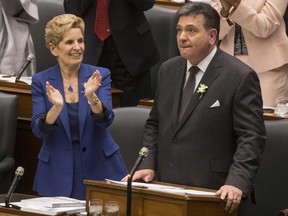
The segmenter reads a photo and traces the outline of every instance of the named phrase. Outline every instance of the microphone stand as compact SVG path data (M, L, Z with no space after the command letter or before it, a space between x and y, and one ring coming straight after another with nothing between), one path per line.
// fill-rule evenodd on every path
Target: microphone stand
M20 81L20 79L22 75L26 69L30 64L34 58L34 55L33 54L29 54L26 60L22 66L19 72L16 74L15 83L17 82L26 84L28 84L22 81Z
M126 214L127 216L131 216L131 205L132 187L132 181L134 174L141 163L144 157L145 158L147 155L149 150L145 147L144 147L140 150L139 155L139 156L134 165L130 173L127 177L128 177L127 184L127 201Z
M15 175L12 183L5 197L5 207L8 208L15 208L19 210L20 208L19 206L15 205L14 205L10 203L12 195L18 183L18 182L21 178L24 173L24 168L22 167L18 167L15 172Z
M127 210L126 214L127 212L126 216L131 216L131 202L132 198L131 200L132 196L131 198L132 192L132 178L134 177L129 174L128 176L127 187L127 199L126 206L127 204L126 208Z

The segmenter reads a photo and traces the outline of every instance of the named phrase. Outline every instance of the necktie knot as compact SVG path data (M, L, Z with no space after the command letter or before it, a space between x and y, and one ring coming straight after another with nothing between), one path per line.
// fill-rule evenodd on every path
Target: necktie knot
M197 66L191 66L189 70L190 74L189 79L191 75L194 75L195 77L196 73L200 70Z

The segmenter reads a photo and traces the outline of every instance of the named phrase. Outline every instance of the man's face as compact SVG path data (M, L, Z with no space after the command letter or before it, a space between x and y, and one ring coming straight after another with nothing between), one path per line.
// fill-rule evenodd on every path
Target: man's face
M207 31L204 27L204 19L203 15L197 15L196 17L190 16L180 16L177 26L177 39L178 47L181 56L189 60L193 65L197 65L201 61L209 54L214 47L216 42L216 37L217 33L215 29L209 30Z

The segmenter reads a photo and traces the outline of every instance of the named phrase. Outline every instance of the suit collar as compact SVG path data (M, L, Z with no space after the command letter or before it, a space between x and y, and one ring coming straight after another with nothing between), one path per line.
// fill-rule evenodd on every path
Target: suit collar
M181 97L185 80L187 65L187 61L183 58L181 58L178 65L175 67L177 68L175 72L179 76L176 76L177 82L174 83L176 83L175 92L175 100L173 104L173 105L174 114L172 118L174 128L176 128L178 123L178 118L179 106L181 101Z
M79 71L78 78L78 109L78 116L80 132L80 138L82 134L85 122L85 118L87 111L87 100L85 96L84 98L84 86L83 84L88 80L91 75L87 70L85 65L81 64ZM71 141L70 138L69 118L68 113L67 107L65 101L64 95L63 81L59 65L57 65L51 70L50 74L49 79L50 84L55 88L59 90L59 91L63 97L64 101L64 106L60 114L59 115L60 120L62 123L69 140Z
M205 95L209 90L209 88L221 73L222 72L218 69L223 65L222 55L221 55L223 51L222 51L218 49L216 53L209 64L206 71L205 72L196 89L189 104L188 105L183 117L179 122L179 123L175 132L176 133L185 122L202 100L205 100ZM200 85L201 84L205 84L208 88L204 94L198 93L197 91ZM180 103L180 98L177 104L178 106ZM178 95L182 95L180 91ZM177 112L177 116L178 118L178 114Z

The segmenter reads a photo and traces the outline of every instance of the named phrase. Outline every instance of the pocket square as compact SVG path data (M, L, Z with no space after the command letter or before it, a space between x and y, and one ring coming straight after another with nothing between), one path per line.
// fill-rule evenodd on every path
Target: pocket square
M217 101L215 101L213 105L210 106L210 108L220 107L220 103L218 99Z

